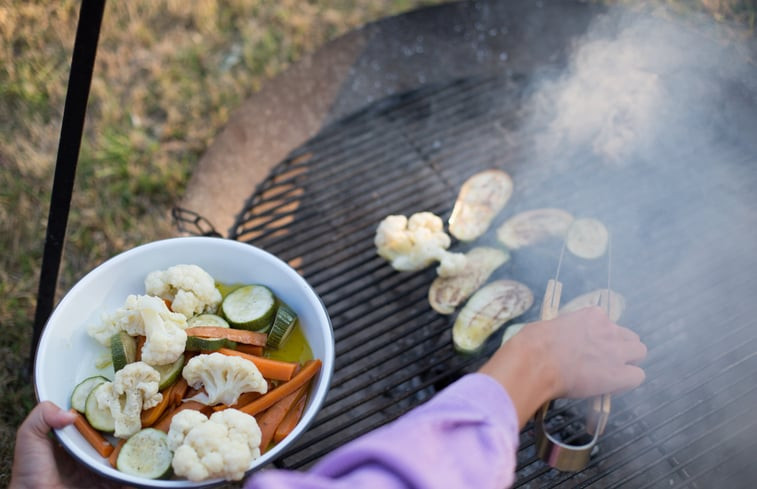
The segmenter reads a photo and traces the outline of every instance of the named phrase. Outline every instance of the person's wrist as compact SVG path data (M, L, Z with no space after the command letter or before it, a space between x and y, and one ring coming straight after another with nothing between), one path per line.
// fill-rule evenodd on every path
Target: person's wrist
M564 374L557 360L557 349L547 323L543 322L536 322L523 330L512 339L519 339L523 344L516 346L523 351L527 351L531 357L534 371L539 380L540 390L543 394L544 402L560 397L565 390L564 381Z
M492 377L502 385L509 394L515 406L521 428L543 403L553 399L562 388L561 382L562 378L552 355L553 345L543 338L549 332L543 329L543 324L533 324L523 329L498 350L489 361L484 364L479 371Z

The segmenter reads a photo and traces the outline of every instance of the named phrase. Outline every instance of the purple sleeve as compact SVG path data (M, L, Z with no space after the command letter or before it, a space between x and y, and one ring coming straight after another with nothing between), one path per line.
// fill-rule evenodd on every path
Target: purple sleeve
M507 392L489 376L476 373L467 375L448 387L426 403L407 413L395 421L357 439L331 453L306 472L275 470L264 470L252 476L246 485L246 489L317 489L367 487L380 489L466 487L502 489L511 485L514 477L515 457L519 440L517 415Z

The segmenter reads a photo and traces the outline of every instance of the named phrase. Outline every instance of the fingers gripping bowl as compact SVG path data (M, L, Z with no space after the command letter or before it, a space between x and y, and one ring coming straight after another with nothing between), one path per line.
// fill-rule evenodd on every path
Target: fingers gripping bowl
M321 360L322 366L311 382L307 404L299 422L288 436L251 463L248 473L267 464L285 451L305 430L316 415L325 398L333 371L334 355L334 338L330 320L324 305L315 292L297 272L280 259L251 245L224 239L200 237L182 237L153 242L140 246L111 258L87 274L65 296L49 318L38 345L34 372L36 393L39 400L50 400L64 408L69 409L72 389L81 380L101 372L96 367L103 348L87 331L89 325L99 322L102 314L123 306L125 298L131 294L144 294L145 278L150 272L166 269L177 264L195 264L207 271L217 282L225 284L263 283L282 301L297 313L300 328L314 358ZM77 460L103 476L129 485L145 487L205 487L222 483L221 478L194 482L184 479L152 480L130 475L115 469L84 438L72 425L55 432L61 443Z

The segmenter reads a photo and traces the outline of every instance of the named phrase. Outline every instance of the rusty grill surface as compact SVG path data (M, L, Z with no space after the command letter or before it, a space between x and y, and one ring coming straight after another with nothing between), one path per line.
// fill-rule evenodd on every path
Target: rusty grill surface
M398 273L376 255L373 240L376 227L384 216L429 210L447 219L462 181L479 170L498 167L512 174L516 192L487 234L474 244L497 244L492 231L510 215L535 207L561 207L577 215L598 217L613 231L613 286L629 303L621 322L636 330L649 347L646 382L637 390L614 397L609 424L588 467L579 473L559 473L536 458L532 425L521 432L516 485L522 487L753 487L757 477L757 313L754 246L757 223L754 194L757 177L754 144L730 132L729 118L716 118L693 134L658 133L643 151L629 154L621 164L606 161L585 147L547 156L538 154L538 129L524 128L522 108L531 85L528 76L509 75L463 79L387 98L326 128L283 161L253 195L238 218L231 237L264 248L290 262L320 294L332 318L336 340L336 364L332 386L320 415L294 448L277 462L284 468L305 468L344 443L392 420L422 402L466 372L475 370L499 344L504 328L492 337L478 356L463 356L453 351L450 330L455 317L436 314L427 303L427 290L435 275L433 267L418 273ZM554 270L561 243L552 241L526 250L516 250L492 278L514 278L532 287L538 305L546 283ZM561 273L565 300L606 283L606 268L567 256ZM568 440L577 439L583 417L580 401L558 401L550 413L550 426ZM715 92L742 122L755 123L755 95L737 87L733 92ZM536 319L536 305L517 321ZM453 251L464 251L471 246L453 242Z

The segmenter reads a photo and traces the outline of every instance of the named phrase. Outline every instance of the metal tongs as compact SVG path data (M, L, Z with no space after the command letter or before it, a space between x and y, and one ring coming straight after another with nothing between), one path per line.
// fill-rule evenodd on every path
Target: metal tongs
M589 442L581 445L573 445L562 442L548 433L545 424L551 401L544 403L536 413L534 422L536 438L536 447L538 456L552 467L562 471L579 471L585 468L588 463L593 449L597 443L607 424L611 408L611 397L608 393L590 399L586 422L586 432L593 437ZM559 308L562 289L562 283L558 280L565 249L565 244L563 244L556 272L555 278L548 281L539 317L543 320L548 320L557 317ZM611 300L610 277L610 243L608 240L608 278L606 294L601 294L597 305L606 309L606 314L610 315Z

